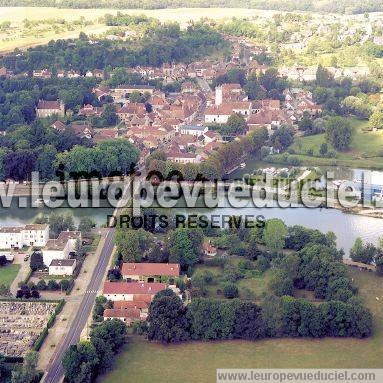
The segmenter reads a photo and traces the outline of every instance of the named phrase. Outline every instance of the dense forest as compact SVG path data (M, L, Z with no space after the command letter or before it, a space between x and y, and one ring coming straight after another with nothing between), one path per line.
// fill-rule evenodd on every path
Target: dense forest
M60 0L0 0L0 6L37 6L71 8L116 8L147 9L156 9L185 7L204 8L208 7L249 8L285 11L311 11L350 14L357 14L367 12L372 12L383 11L383 3L375 0L340 0L336 2L332 0L325 0L321 1L315 0L212 0L208 2L201 0L143 0L139 2L135 0L96 0L91 2L84 0L70 0L66 1Z

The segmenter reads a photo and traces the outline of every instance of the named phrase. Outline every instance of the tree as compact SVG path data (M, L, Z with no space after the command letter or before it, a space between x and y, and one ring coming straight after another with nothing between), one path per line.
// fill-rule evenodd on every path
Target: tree
M151 243L151 234L142 229L135 230L131 229L125 230L126 229L121 229L117 231L115 241L117 247L117 251L121 254L124 262L140 262L142 259L145 253L149 248Z
M73 216L69 214L64 214L52 213L49 217L49 223L51 235L56 238L57 238L59 234L63 231L67 231L68 230L72 231L75 230L75 224L74 226Z
M97 326L91 331L90 335L90 339L93 344L95 339L100 339L111 346L111 350L115 353L126 343L127 329L126 325L118 319L111 319L113 320L108 320Z
M370 125L373 129L383 129L383 110L376 110L370 117L369 121Z
M247 127L246 121L242 115L237 113L231 115L228 119L227 124L228 130L227 134L233 136L242 135L246 133Z
M105 104L104 110L101 115L102 120L105 124L107 126L112 126L116 125L118 121L118 117L116 113L115 106L112 104L107 104L106 106Z
M342 101L341 105L345 112L346 113L354 115L359 118L362 118L367 119L371 114L371 108L365 100L361 98L353 96L348 96Z
M47 289L52 291L56 291L60 289L60 286L56 280L51 279L48 281L47 288Z
M223 288L223 292L225 297L229 299L237 298L238 296L238 287L233 283L226 283Z
M1 255L0 258L0 267L2 267L6 265L7 263L7 259L5 255Z
M239 306L237 307L235 317L234 338L250 340L254 340L262 338L265 336L265 325L263 321L262 314L262 309L254 303L250 302L241 302Z
M95 224L92 218L88 217L82 217L80 221L78 226L78 230L84 235L89 234L91 231L95 226Z
M34 351L30 351L25 355L23 364L21 368L12 372L11 383L33 383L37 377L38 373L36 369L37 367L38 353Z
M43 256L41 252L33 252L30 259L30 267L32 271L41 270L45 269L46 267L43 260Z
M293 143L293 137L294 133L292 129L292 128L284 126L283 126L278 129L274 131L270 138L271 141L274 147L279 150L283 150L285 149Z
M285 271L281 270L277 270L273 275L270 281L269 285L270 289L276 296L293 295L293 293L294 285L293 280Z
M155 340L164 343L173 343L187 340L190 338L188 330L189 330L189 324L186 315L186 308L178 297L170 289L156 295L150 305L149 310L148 323L149 321L148 338L150 340Z
M62 362L65 374L65 377L68 383L90 383L94 375L94 370L99 362L99 359L96 350L94 346L91 342L87 341L83 341L76 345L71 345L64 355Z
M321 156L322 156L326 155L328 151L328 147L327 143L322 143L320 147L320 148L319 152Z
M330 117L327 122L326 129L326 138L329 143L335 148L340 151L344 151L348 149L351 143L353 134L353 129L349 122L345 119L340 117Z
M202 298L195 298L187 307L187 317L190 322L190 331L192 339L199 340L207 340L232 339L235 326L236 314L236 310L240 303L238 300L224 301Z
M285 245L286 238L288 233L287 228L283 221L279 219L272 219L267 221L263 234L263 240L267 248L274 251L279 251L283 249Z
M253 75L248 78L248 80L244 86L244 90L248 96L250 100L259 100L264 99L267 97L267 93L263 87L262 87L257 78L256 75Z
M199 260L203 239L203 235L201 231L197 229L181 228L177 228L171 232L169 238L167 246L169 251L169 262L180 263L182 268L187 268L195 265Z
M53 165L56 158L57 152L56 148L52 145L44 145L39 151L37 158L36 165L36 170L39 171L39 176L41 180L45 181L52 180L55 175L55 171Z
M350 251L350 257L353 261L358 262L366 263L367 264L371 264L373 261L375 257L377 250L374 245L370 244L371 243L365 244L363 244L362 239L358 237L355 241L353 246Z
M325 68L321 65L319 65L317 69L316 76L316 82L317 86L327 88L332 86L334 82L334 78L330 72Z
M308 112L304 112L302 117L298 122L298 126L299 130L304 131L311 131L313 128L313 122Z
M21 181L30 179L31 172L35 170L36 157L34 153L30 150L19 150L14 152L11 152L5 155L4 159L5 177L18 181Z

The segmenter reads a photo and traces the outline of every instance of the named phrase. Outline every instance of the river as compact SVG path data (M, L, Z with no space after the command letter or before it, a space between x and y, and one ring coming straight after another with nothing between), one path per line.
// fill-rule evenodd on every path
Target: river
M360 237L365 241L376 244L378 240L383 234L383 219L373 218L364 216L348 214L336 209L324 209L300 207L296 208L282 208L278 207L268 208L261 208L249 207L238 209L230 207L227 203L224 208L210 209L199 207L192 210L186 209L181 201L175 211L179 214L186 214L227 215L263 215L266 219L275 218L280 218L288 225L300 225L317 229L323 232L333 231L337 237L337 244L348 253L356 238ZM40 208L18 208L16 199L14 199L10 208L0 207L0 226L22 225L28 223L32 223L39 215L52 213L52 209L44 207ZM104 202L101 208L80 208L72 209L67 206L54 210L59 213L69 213L73 215L74 220L77 224L82 217L87 216L92 218L99 227L107 223L107 215L113 213L113 209ZM351 179L359 177L361 172L359 169L344 169L338 168L329 170L334 170L337 178L346 179ZM383 179L383 172L375 173L372 178ZM250 171L246 168L240 170L245 173ZM322 169L323 172L328 169Z

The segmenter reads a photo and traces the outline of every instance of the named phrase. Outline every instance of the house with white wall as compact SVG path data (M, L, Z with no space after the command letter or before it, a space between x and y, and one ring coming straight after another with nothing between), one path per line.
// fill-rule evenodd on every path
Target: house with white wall
M78 240L81 240L81 232L75 231L65 231L61 232L57 239L49 239L46 244L44 248L42 248L42 252L44 264L49 267L53 260L58 260L69 259L70 253L76 251L76 244Z
M104 283L103 294L108 300L115 301L141 301L150 302L158 292L166 289L167 285L164 283L159 283L155 282L151 283L139 282L108 282L108 281Z
M74 273L76 266L76 260L74 259L56 259L52 260L49 266L49 275L60 276L72 276Z
M33 224L24 226L16 227L0 227L0 249L18 249L27 246L41 247L45 246L49 238L49 225L45 224Z

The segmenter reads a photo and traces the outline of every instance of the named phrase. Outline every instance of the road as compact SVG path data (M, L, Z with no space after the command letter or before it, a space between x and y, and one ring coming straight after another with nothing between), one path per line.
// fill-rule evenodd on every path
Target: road
M82 331L88 319L96 297L106 271L114 246L114 242L115 228L110 228L106 230L105 243L95 270L94 271L78 311L63 342L57 348L53 362L50 365L44 380L44 383L56 383L60 382L64 375L64 371L62 365L62 358L68 348L72 345L78 343Z
M114 248L114 244L115 228L110 227L104 230L105 241L97 264L80 305L79 310L70 326L69 330L63 341L58 345L52 362L49 366L43 382L46 383L60 383L64 375L64 372L62 364L62 359L66 351L70 346L78 343L82 331L85 326L90 314L96 297L99 291ZM114 214L116 216L119 209L122 209L127 201L121 199L116 207ZM131 182L129 181L126 186L125 192L129 190ZM139 178L143 179L144 175Z

